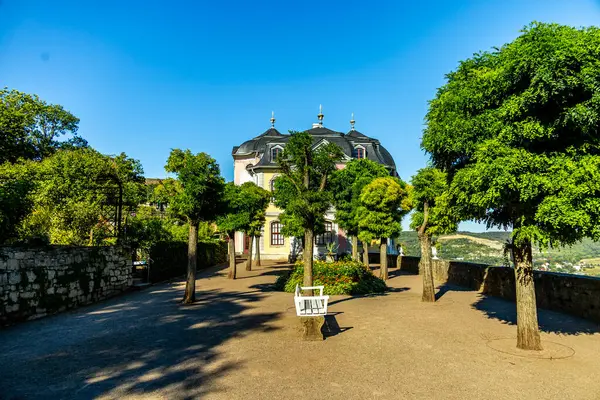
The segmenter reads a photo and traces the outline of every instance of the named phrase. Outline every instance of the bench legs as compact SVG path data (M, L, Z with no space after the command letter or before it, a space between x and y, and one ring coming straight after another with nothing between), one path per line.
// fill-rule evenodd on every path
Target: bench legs
M314 316L312 317L300 317L301 326L302 330L302 336L303 340L312 341L321 341L325 339L321 330L324 324L325 320L324 316Z

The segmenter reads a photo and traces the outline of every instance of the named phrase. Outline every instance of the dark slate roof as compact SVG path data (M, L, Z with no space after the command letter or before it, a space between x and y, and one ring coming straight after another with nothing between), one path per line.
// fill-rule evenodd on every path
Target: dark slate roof
M326 128L322 126L318 126L306 131L313 137L313 144L316 145L321 142L325 141L336 144L340 147L348 158L352 157L355 146L359 145L365 148L368 159L377 162L395 170L396 168L395 163L390 153L382 146L378 140L369 137L357 131L353 130L346 134ZM270 150L273 146L278 145L284 147L291 135L283 134L271 127L269 130L254 138L245 142L238 147L234 147L232 153L234 157L254 154L260 158L259 162L251 168L261 167L272 168L277 168L276 163L272 162L270 158Z

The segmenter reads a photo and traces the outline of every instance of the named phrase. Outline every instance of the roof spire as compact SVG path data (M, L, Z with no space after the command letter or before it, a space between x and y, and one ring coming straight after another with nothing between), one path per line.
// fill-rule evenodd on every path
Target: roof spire
M319 124L322 128L323 124L323 118L324 116L322 112L322 104L321 106L320 104L318 117L319 121Z
M271 127L274 128L275 122L274 111L272 111L272 115L270 120L271 124Z
M354 124L355 126L354 113L352 113L350 122L351 126L351 131L354 131L355 129Z

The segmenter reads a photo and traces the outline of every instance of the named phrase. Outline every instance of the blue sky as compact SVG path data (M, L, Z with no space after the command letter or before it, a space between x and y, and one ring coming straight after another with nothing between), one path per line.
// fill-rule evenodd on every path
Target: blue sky
M111 154L123 152L142 161L147 176L164 177L164 164L171 148L189 148L195 152L206 151L216 158L226 179L233 179L231 148L267 130L272 110L277 118L276 126L280 131L308 129L315 122L319 104L323 105L326 127L347 132L351 113L355 112L356 129L381 140L394 156L401 177L407 180L428 161L419 146L427 102L444 82L444 74L454 69L459 60L515 39L522 27L534 20L579 26L600 25L600 2L592 0L416 1L114 1L66 1L0 0L0 85L36 94L49 102L61 104L81 119L80 133L99 151ZM465 222L463 229L479 230L483 227Z

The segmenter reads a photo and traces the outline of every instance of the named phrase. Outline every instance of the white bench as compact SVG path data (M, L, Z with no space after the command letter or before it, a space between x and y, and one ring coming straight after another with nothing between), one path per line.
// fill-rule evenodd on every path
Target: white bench
M303 317L320 316L326 316L327 311L329 296L323 296L324 286L299 287L297 284L296 286L294 299L297 316ZM309 290L319 289L319 296L303 296L301 291Z

